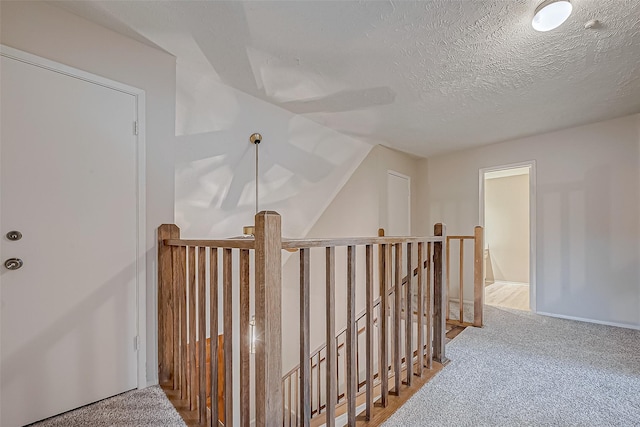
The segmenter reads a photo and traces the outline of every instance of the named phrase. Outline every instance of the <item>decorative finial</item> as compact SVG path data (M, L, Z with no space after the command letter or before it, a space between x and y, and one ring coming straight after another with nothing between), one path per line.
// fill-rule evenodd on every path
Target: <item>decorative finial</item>
M250 142L254 144L258 144L261 143L262 139L262 137L260 133L255 133L250 136Z

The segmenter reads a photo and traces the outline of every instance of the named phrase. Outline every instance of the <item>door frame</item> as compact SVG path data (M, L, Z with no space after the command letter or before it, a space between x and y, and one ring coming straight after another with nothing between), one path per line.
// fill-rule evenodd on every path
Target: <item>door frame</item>
M409 196L408 199L408 219L409 237L412 231L411 201L412 196L411 189L411 177L402 173L395 171L396 170L387 169L385 184L386 188L385 191L386 197L385 216L387 224L387 230L389 225L389 216L388 211L389 207L388 186L388 176L393 175L400 178L406 179L408 183Z
M135 344L137 355L137 389L147 388L146 366L146 255L146 154L145 111L145 91L140 89L53 61L36 55L0 44L0 56L5 57L84 81L134 96L136 105L136 111L137 133L136 137L137 201L137 235L136 252L137 258L135 263L136 275L136 321L137 335ZM134 132L134 123L132 123L132 132Z
M529 167L529 271L529 286L530 308L532 314L536 312L537 303L536 280L536 181L536 160L527 161L483 168L479 169L479 223L484 229L485 225L485 177L486 173L512 169Z

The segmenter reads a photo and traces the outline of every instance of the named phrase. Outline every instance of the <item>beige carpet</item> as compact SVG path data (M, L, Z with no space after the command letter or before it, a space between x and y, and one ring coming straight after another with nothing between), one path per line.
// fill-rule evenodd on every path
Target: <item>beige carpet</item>
M31 425L29 427L81 427L88 426L105 427L109 426L126 427L183 427L185 424L160 387L155 386L140 390L133 390L63 414Z
M451 362L432 380L421 389L385 423L385 427L517 427L524 426L591 427L640 426L640 331L540 316L528 312L487 306L485 312L487 325L483 328L467 328L446 347L447 355Z

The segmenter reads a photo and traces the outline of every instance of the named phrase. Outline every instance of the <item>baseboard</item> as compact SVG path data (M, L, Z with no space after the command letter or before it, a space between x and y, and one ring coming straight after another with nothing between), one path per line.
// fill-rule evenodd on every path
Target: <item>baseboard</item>
M538 311L534 313L537 314L557 318L579 321L589 323L618 327L635 330L640 330L640 325L635 325L604 321L598 320L558 314Z
M485 284L485 288L486 287L493 284L497 284L514 285L522 285L529 286L529 283L525 282L510 281L502 280L498 280L494 279L494 281L489 284Z

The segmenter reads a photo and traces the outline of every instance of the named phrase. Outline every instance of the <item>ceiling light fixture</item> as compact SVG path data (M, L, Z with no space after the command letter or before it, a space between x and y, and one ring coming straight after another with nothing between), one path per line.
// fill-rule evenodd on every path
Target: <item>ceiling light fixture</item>
M572 3L568 0L545 0L536 9L532 22L532 27L538 31L544 32L552 30L558 27L568 19L572 11Z

